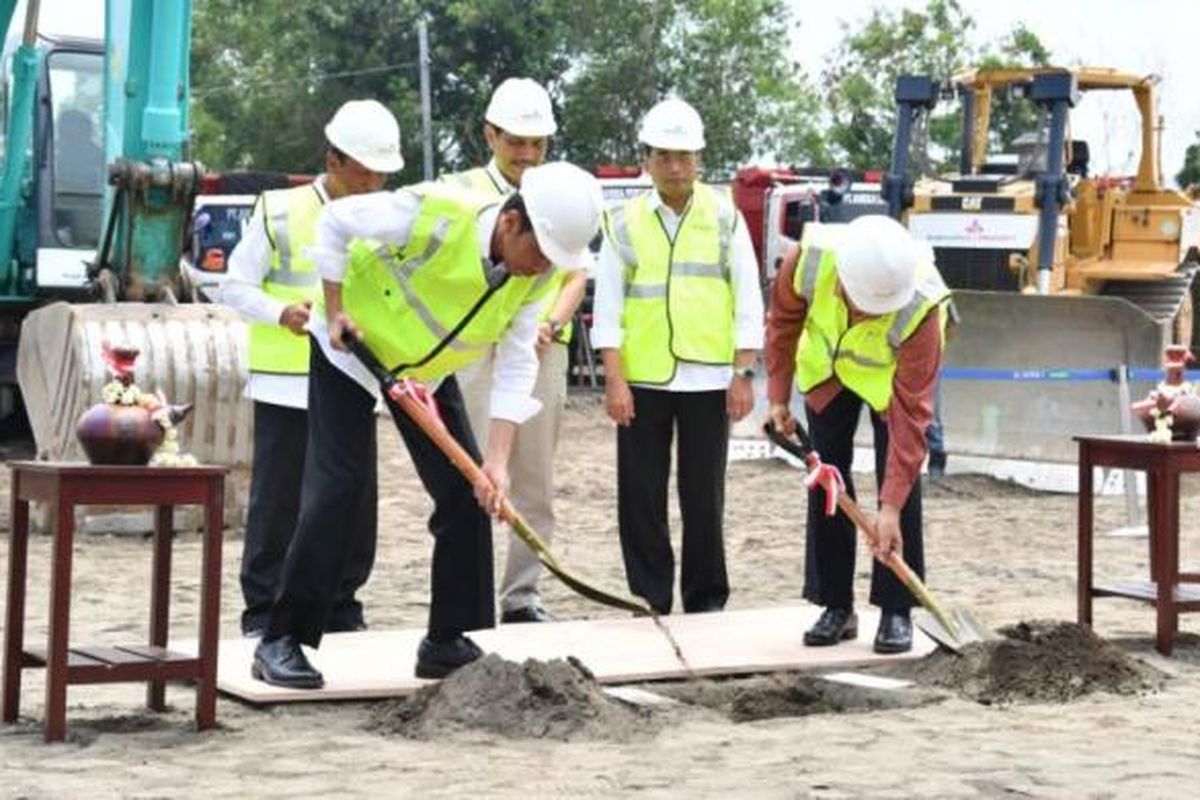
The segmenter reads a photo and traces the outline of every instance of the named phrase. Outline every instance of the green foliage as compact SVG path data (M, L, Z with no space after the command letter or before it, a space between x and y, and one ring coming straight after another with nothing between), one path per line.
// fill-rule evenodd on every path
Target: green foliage
M323 124L341 102L356 97L376 97L391 108L401 122L407 166L400 181L418 180L421 166L419 88L415 23L424 12L429 28L436 169L456 169L487 160L481 130L484 110L494 86L506 76L528 76L545 84L556 102L560 125L555 152L583 164L636 163L640 156L635 137L639 118L657 100L674 93L696 104L707 124L709 145L705 154L710 171L722 173L764 152L804 161L823 157L822 137L813 124L817 100L797 66L785 58L790 21L785 0L541 0L452 0L421 5L415 0L381 3L371 0L262 0L256 3L197 0L193 52L194 122L197 157L214 166L310 172L320 164Z
M829 145L837 158L855 168L883 167L890 163L896 119L894 89L900 74L926 74L944 82L969 66L1026 66L1047 64L1049 52L1034 33L1021 23L996 44L975 44L971 38L976 24L955 0L929 0L923 10L894 12L876 9L865 23L855 29L843 24L844 37L829 64L823 82L832 123L828 131ZM914 135L914 147L922 158L927 153L936 162L928 165L915 162L920 170L943 168L955 162L961 139L961 113L956 103L942 104L927 118L927 127ZM1007 98L997 98L993 106L993 130L997 146L1007 148L1015 137L1036 124L1036 114L1030 107L1012 108Z
M1176 184L1182 188L1200 185L1200 131L1196 131L1196 141L1186 147L1182 169L1175 176Z
M194 156L216 169L248 168L310 173L320 168L325 121L344 100L373 96L393 110L400 122L407 165L398 182L419 180L422 162L416 21L423 15L429 27L435 170L459 169L487 159L481 132L484 108L496 83L508 76L529 76L548 86L561 126L552 153L586 165L638 163L641 156L635 133L642 114L659 99L675 94L695 104L706 124L706 172L724 178L738 165L768 159L784 163L881 167L889 162L894 126L893 88L900 73L928 73L944 79L969 64L1044 64L1049 54L1034 34L1020 25L996 44L972 45L973 22L956 0L930 0L920 10L874 11L865 23L848 27L825 72L815 80L788 57L795 20L789 0L343 0L195 0L192 70ZM958 117L947 104L921 133L947 161L959 142ZM1006 112L998 98L996 137L1002 147L1032 123L1027 111Z
M855 31L843 22L844 37L824 75L827 106L833 121L827 136L834 151L846 165L861 169L885 167L890 161L895 122L894 88L902 74L928 74L944 80L970 63L974 54L967 40L974 23L955 0L930 0L923 11L903 10L897 13L876 8L866 22ZM946 111L930 115L929 131L918 132L918 141L926 135L945 152L956 144L955 124L945 120Z

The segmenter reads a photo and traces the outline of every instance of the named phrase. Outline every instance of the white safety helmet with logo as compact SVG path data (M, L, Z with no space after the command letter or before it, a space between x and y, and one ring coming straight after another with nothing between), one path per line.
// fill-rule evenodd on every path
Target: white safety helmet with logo
M548 137L554 134L557 128L549 95L539 83L529 78L507 78L494 90L485 114L485 121L515 136L526 137Z
M592 260L589 245L599 230L603 204L600 187L596 178L573 164L561 161L548 163L529 168L523 174L519 193L523 199L539 248L553 264L568 269L586 269Z
M917 268L924 262L932 262L932 250L927 244L914 239L908 230L890 216L868 215L857 218L838 230L834 240L837 273L843 289L853 305L865 313L879 315L894 312L905 306L915 294Z
M689 103L677 98L669 98L659 102L646 113L641 122L637 138L641 143L654 148L665 150L697 152L704 149L705 145L703 123L697 111Z
M393 173L403 168L404 162L401 152L400 131L398 123L393 114L382 104L375 100L354 100L344 103L323 130L330 144L371 171L379 173Z

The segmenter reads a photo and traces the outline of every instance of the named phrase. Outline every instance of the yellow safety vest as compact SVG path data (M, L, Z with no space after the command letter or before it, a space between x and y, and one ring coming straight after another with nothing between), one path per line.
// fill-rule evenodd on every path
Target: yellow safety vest
M476 192L499 198L509 195L512 190L498 184L486 168L479 167L460 172L441 175L439 180ZM564 286L569 272L556 266L553 273L551 287L541 308L539 319L543 322L547 322ZM573 334L573 320L567 320L556 336L556 340L562 343L569 343Z
M307 247L314 241L316 222L324 202L314 184L264 192L260 199L267 235L272 247L270 268L262 283L263 292L287 304L315 300L319 292L320 280L315 265L305 254ZM307 336L299 336L277 323L255 322L250 325L250 368L252 372L294 375L307 375L309 366L309 344Z
M794 275L793 288L808 301L808 312L796 353L796 385L804 393L836 375L842 385L858 394L878 413L887 409L892 396L897 352L901 344L916 330L927 315L936 309L940 315L943 339L946 319L945 304L951 294L932 262L918 266L916 293L910 301L897 311L864 319L849 325L849 309L837 291L836 256L832 250L810 245L800 255Z
M458 370L482 356L489 347L500 340L525 303L539 302L550 287L550 273L532 276L495 275L481 250L476 229L477 216L490 205L487 198L443 184L428 183L402 189L420 198L420 208L407 243L401 247L362 240L352 241L342 288L343 307L363 333L366 344L392 373L432 382ZM318 299L319 313L325 313L323 296Z
M674 378L677 362L717 365L732 365L735 353L735 300L732 282L730 248L737 217L729 196L697 182L690 202L682 217L673 242L668 235L651 203L653 189L611 208L605 219L606 234L624 266L625 294L622 318L623 337L620 354L625 379L635 383L666 384Z

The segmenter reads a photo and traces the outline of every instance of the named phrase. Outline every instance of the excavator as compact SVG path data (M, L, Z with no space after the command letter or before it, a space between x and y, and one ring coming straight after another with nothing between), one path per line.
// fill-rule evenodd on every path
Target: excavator
M103 342L138 348L137 381L148 390L161 389L174 403L194 402L194 418L181 432L181 446L204 462L248 465L252 439L250 411L241 396L247 369L245 325L231 311L195 301L197 293L182 271L180 255L205 170L188 156L191 0L106 0L104 40L51 37L37 32L39 0L29 0L23 28L5 61L4 155L0 175L0 388L11 410L18 384L40 458L82 458L73 430L81 412L96 401L108 377L101 351ZM0 0L0 29L9 30L17 0Z
M1159 162L1155 78L1095 67L979 68L955 75L947 84L929 75L902 75L895 89L898 114L891 166L882 184L889 212L932 246L963 322L947 349L943 400L947 436L956 451L976 455L1051 461L1074 461L1074 445L1067 433L1128 433L1128 394L1153 385L1166 344L1192 342L1195 275L1200 263L1200 207L1184 193L1163 186ZM1141 151L1135 176L1091 175L1088 142L1071 138L1071 112L1084 93L1118 92L1130 95L1141 121ZM955 173L911 175L919 129L942 100L958 100L963 118ZM1012 110L1027 104L1034 129L1015 140L1016 154L994 154L993 110L1002 95Z

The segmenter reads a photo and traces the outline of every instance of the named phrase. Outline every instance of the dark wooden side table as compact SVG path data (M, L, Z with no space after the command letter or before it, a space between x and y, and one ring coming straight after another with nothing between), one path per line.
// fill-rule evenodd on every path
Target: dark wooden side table
M196 724L200 730L215 726L217 664L225 467L130 467L48 462L11 461L11 526L3 667L2 721L14 722L18 715L22 669L36 667L46 668L45 741L62 741L65 736L66 689L69 684L148 681L147 704L152 710L165 710L165 683L169 680L193 680L196 687ZM69 634L75 506L80 505L155 505L149 643L111 647L70 647ZM198 657L167 651L172 543L172 512L174 505L202 505L206 512L203 538ZM54 526L51 571L48 647L26 649L23 642L30 501L49 503Z
M1076 437L1079 447L1078 540L1078 620L1081 624L1092 625L1092 597L1123 597L1145 601L1157 607L1156 649L1164 655L1171 655L1179 612L1200 611L1200 586L1185 585L1200 582L1200 573L1179 572L1179 476L1186 472L1200 472L1200 449L1195 442L1154 443L1141 436ZM1097 466L1143 471L1147 474L1150 580L1093 585L1093 468Z

